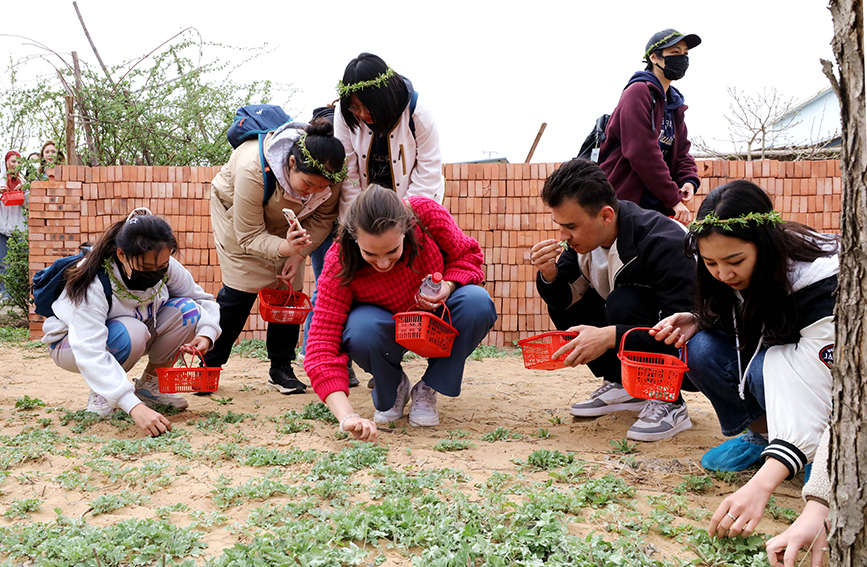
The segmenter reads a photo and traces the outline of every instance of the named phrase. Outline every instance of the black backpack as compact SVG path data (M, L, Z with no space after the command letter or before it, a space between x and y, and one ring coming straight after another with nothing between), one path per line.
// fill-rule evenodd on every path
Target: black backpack
M597 119L593 129L585 139L580 148L579 153L576 157L592 161L598 163L604 160L606 156L599 156L601 145L606 139L606 135L605 131L610 118L610 114L604 114ZM651 121L656 102L656 98L651 90Z
M72 256L59 258L49 266L37 272L33 277L31 288L35 313L47 318L54 316L52 305L60 296L65 286L65 271L70 267L77 265L85 256L85 251ZM103 287L110 310L112 305L112 289L110 279L104 268L100 267L97 275Z
M263 173L264 187L263 206L265 206L276 189L276 177L268 165L264 155L263 141L268 132L275 130L284 124L292 120L278 105L248 105L238 109L232 124L227 131L227 138L232 148L238 148L244 141L258 138L259 147L260 163Z
M610 114L604 114L598 118L592 131L585 139L576 158L580 158L599 163L599 151L602 144L606 138L605 130L610 118Z

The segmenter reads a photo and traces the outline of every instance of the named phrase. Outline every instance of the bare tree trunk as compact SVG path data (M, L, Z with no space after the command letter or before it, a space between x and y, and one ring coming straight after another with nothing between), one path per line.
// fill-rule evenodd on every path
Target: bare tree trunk
M78 165L77 154L75 150L75 126L73 106L73 95L66 95L65 100L65 111L66 115L65 128L67 164L72 165Z
M83 86L82 82L80 66L77 52L73 51L72 53L75 83L75 98L79 113L82 118L82 123L84 128L86 141L90 153L88 166L99 166L100 162L94 142L91 126L91 119L84 105L84 97L82 91Z
M865 125L864 28L862 0L830 0L834 24L834 38L832 43L838 67L839 77L835 77L830 63L822 62L840 101L842 123L842 172L843 202L841 217L841 265L836 310L836 346L834 374L831 450L829 468L833 490L831 506L831 566L867 566L867 522L864 517L867 506L867 287L864 283L867 279L867 160L865 156L867 129Z

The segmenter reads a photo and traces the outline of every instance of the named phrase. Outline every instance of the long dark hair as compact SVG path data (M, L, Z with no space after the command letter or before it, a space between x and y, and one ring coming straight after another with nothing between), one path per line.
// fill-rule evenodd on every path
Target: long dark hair
M358 230L374 236L378 236L397 228L404 236L404 256L410 269L420 251L419 243L416 238L415 227L419 225L419 220L414 211L398 197L395 192L377 185L371 185L353 200L345 221L340 226L337 239L340 244L340 270L338 275L344 287L349 285L359 270L368 265L362 256L357 241Z
M367 108L374 122L370 127L373 131L381 135L389 132L398 121L409 101L409 91L403 78L395 73L381 87L371 87L352 93L348 93L340 97L340 107L341 113L348 127L354 132L360 125L359 121L349 109L352 94L356 95L361 103ZM350 62L345 69L342 81L345 86L364 81L372 80L387 72L388 66L380 57L369 53L362 53Z
M340 172L344 166L345 156L345 150L341 142L334 136L333 126L327 118L316 118L306 128L307 136L305 140L305 146L312 157L332 173ZM315 167L308 166L299 144L295 141L290 150L290 155L295 157L296 170L302 173L323 176L323 172ZM288 156L284 167L287 178L290 172Z
M836 253L836 237L819 234L800 223L789 221L783 223L750 221L744 226L735 223L727 225L730 230L714 225L703 226L700 231L690 230L685 242L686 253L697 257L696 307L699 318L698 322L700 329L720 326L733 335L735 331L731 315L736 299L730 287L713 277L699 256L699 242L714 233L753 243L757 250L757 260L744 301L741 319L743 323L737 331L742 345L746 345L748 336L756 337L763 332L765 343L773 344L791 333L796 322L786 318L793 310L792 289L788 274L791 262L810 262ZM700 221L711 214L720 219L729 219L752 213L768 213L773 211L773 203L765 191L750 181L736 180L716 188L705 198L696 215L696 220Z
M138 215L129 220L122 220L111 226L100 238L91 251L87 253L84 263L67 270L65 289L73 303L78 304L85 300L88 288L106 259L116 257L117 249L122 249L129 258L137 258L150 251L158 253L165 249L169 249L173 255L178 249L177 241L168 222L162 218L154 215Z

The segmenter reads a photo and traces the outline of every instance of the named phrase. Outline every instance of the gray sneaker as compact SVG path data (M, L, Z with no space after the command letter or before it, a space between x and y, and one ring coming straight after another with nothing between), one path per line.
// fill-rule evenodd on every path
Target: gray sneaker
M86 407L86 411L95 413L101 417L107 417L115 411L104 397L91 390L89 396L88 402Z
M604 381L602 385L593 392L588 400L573 404L569 410L572 415L580 417L596 417L623 410L634 411L639 411L647 404L647 400L633 397L627 393L621 384Z
M375 411L373 420L376 424L383 425L387 425L402 418L404 413L404 409L410 398L410 383L406 374L402 372L402 379L397 389L397 395L394 406L390 410L382 411Z
M162 393L159 389L158 378L145 372L140 379L135 381L135 394L147 407L152 407L157 404L171 405L179 409L184 409L188 407L188 403L186 399L179 395L170 393Z
M431 388L421 380L413 388L411 393L412 401L409 414L409 424L414 427L426 427L435 426L440 423L437 410L437 392Z
M627 439L638 441L650 442L672 437L678 433L692 427L685 402L675 403L652 400L646 404L639 415L639 418L627 432Z

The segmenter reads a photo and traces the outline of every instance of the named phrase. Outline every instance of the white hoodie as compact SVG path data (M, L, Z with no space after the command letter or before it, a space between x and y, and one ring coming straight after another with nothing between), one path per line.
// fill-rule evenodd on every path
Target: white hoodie
M117 294L117 282L123 282L116 263L111 262L115 277L112 283L113 293L111 311L100 278L95 278L87 289L85 300L78 304L73 304L65 289L52 306L55 315L43 323L43 343L51 345L67 336L77 365L89 387L107 400L112 407L118 407L127 412L141 402L135 395L133 386L122 367L107 349L108 331L106 320L123 316L131 317L147 322L172 298L185 297L194 300L200 308L200 317L195 335L208 337L213 342L220 336L219 317L219 306L212 295L204 291L194 280L191 274L175 258L170 258L166 285L162 286L157 296L144 304ZM152 296L161 282L143 291L123 289L142 299Z

